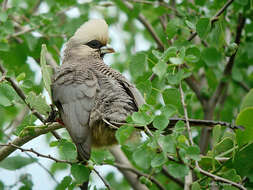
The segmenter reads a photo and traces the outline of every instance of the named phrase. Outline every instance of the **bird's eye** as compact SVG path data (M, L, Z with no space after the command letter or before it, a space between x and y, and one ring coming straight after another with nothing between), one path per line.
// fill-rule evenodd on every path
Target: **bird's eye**
M93 40L85 44L94 49L98 49L102 47L103 46L101 42L97 40Z

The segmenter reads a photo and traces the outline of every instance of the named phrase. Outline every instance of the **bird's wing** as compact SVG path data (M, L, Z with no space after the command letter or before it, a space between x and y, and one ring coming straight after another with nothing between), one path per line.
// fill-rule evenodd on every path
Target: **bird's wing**
M94 104L95 99L96 91L98 87L97 79L91 71L87 70L76 70L70 67L62 67L55 75L55 80L52 87L53 100L60 111L61 117L69 133L77 147L79 153L81 157L88 160L90 156L91 146L91 132L88 124L91 110Z
M138 108L140 108L144 103L145 105L145 101L143 97L139 91L135 86L131 84L126 80L121 80L121 83L126 91L133 99L137 107Z

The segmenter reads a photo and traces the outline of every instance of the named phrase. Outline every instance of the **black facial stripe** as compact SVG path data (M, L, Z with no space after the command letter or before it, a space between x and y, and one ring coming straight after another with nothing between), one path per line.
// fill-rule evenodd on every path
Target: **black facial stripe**
M100 41L96 40L91 40L93 41L89 41L89 42L85 44L94 49L98 49L102 47L103 45Z

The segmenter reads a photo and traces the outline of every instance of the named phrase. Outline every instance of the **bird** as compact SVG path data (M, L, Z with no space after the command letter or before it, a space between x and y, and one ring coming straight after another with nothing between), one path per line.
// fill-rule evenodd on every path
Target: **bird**
M111 146L118 143L115 137L115 128L119 127L116 124L124 123L127 117L138 110L145 102L141 94L135 86L131 83L119 72L113 69L104 63L103 59L106 54L115 52L114 49L108 46L109 37L108 32L108 26L105 20L101 19L90 19L78 28L72 37L66 42L66 46L64 51L62 65L57 68L53 76L52 87L52 95L53 101L59 111L60 116L69 134L77 149L78 155L84 160L90 160L91 148L98 148Z

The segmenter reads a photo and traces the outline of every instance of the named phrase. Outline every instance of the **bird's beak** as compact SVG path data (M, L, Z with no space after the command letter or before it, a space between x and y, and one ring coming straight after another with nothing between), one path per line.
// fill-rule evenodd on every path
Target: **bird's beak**
M100 51L102 55L110 53L114 53L115 51L112 47L108 46L104 46L100 48Z

